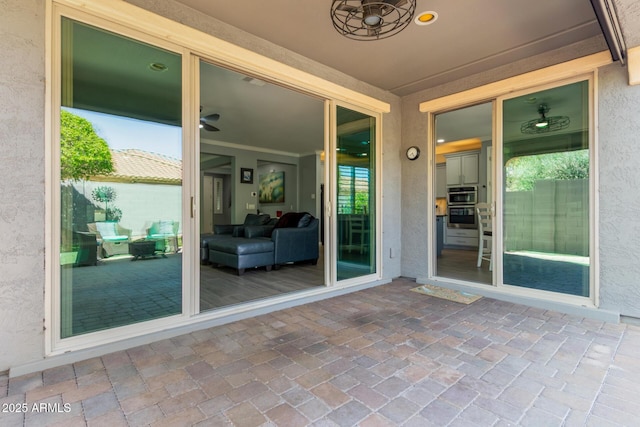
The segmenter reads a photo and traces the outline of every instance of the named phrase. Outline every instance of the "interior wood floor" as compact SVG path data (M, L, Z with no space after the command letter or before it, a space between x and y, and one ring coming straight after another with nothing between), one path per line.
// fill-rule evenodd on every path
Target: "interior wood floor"
M437 258L437 266L436 275L440 277L462 280L479 283L492 284L492 272L489 271L489 262L483 260L481 267L477 268L477 250L443 249L441 256Z
M264 267L252 269L247 269L243 275L238 276L235 269L227 267L213 267L209 265L200 265L200 310L204 311L267 298L288 293L306 290L318 286L325 286L324 271L324 264L321 250L321 256L316 265L308 263L285 264L277 270L266 271Z

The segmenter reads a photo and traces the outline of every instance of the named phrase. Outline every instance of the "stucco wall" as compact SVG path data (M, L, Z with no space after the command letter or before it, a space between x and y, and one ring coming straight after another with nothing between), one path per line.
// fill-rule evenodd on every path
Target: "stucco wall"
M616 63L601 69L599 73L599 112L599 171L600 187L599 191L600 239L600 300L602 308L620 311L623 315L640 317L640 194L639 189L640 183L640 86L627 86L627 71Z
M44 128L42 124L44 119L44 25L45 11L44 0L0 0L0 50L4 53L0 70L0 168L0 193L1 197L0 218L0 308L0 372L19 362L41 358L44 353L43 329L44 305Z

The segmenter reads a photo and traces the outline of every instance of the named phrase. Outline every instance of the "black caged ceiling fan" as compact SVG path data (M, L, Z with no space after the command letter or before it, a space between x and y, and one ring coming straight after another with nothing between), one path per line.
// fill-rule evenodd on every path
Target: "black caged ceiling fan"
M213 132L220 131L220 129L210 124L210 122L215 122L219 120L221 114L215 113L214 114L210 114L205 116L200 117L199 127L207 131ZM202 107L200 107L200 112L202 112Z
M416 0L333 0L331 8L331 17L335 29L345 37L357 40L378 40L395 35L407 27L413 18L416 7Z

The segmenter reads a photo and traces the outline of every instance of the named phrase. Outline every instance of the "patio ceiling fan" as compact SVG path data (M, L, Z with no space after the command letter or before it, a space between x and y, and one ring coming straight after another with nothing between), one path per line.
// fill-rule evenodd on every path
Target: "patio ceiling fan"
M416 0L333 0L331 8L331 18L335 29L345 37L357 40L379 40L398 33L408 26L413 18L416 7Z
M213 132L220 131L220 129L210 124L210 122L215 122L219 120L221 114L215 113L214 114L210 114L205 116L200 117L199 127L207 131ZM202 105L200 108L200 112L202 112Z

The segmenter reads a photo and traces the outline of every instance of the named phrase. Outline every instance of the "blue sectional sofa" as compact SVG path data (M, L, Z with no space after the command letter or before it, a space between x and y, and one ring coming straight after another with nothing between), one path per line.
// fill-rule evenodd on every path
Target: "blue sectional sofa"
M264 267L268 272L273 267L277 268L283 264L306 261L316 264L319 256L319 220L307 213L295 213L291 212L286 214L274 225L252 225L244 226L244 237L213 238L208 241L208 261L215 266L227 266L237 269L238 275L242 275L247 268Z

